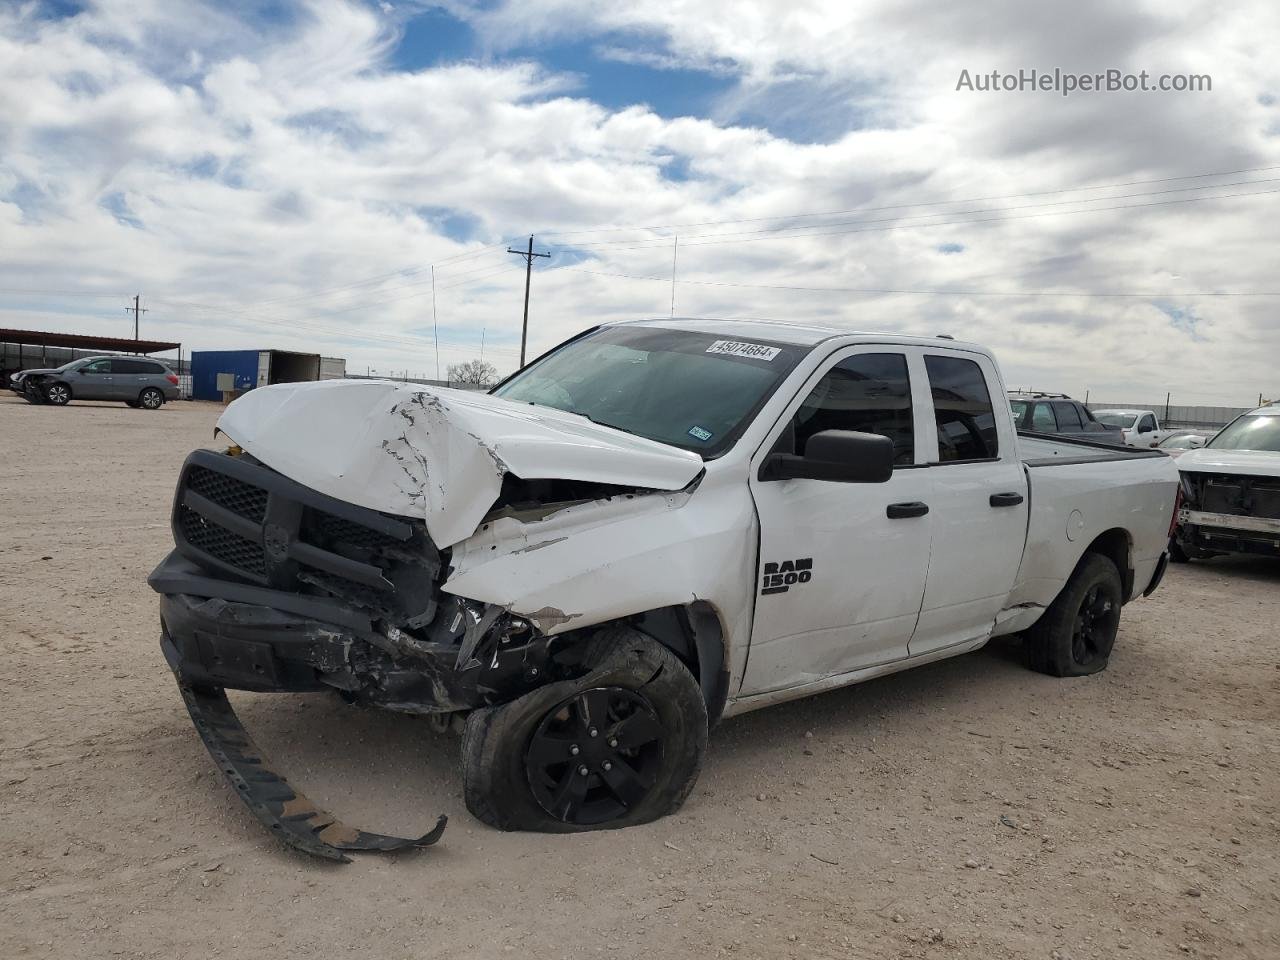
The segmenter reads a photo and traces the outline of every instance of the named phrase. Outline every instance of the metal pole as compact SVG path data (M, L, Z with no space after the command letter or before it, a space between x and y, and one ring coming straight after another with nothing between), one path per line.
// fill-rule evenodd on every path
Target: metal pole
M521 369L525 366L528 320L531 279L531 267L533 256L533 236L531 235L528 242L528 250L526 256L526 284L524 298L520 365Z
M678 248L678 236L674 236L673 247L673 260L671 290L671 298L670 315L674 318L674 310L676 295L677 258Z
M438 343L438 321L436 305L436 286L435 281L434 264L431 268L432 296L433 314L433 330L435 345L435 356L436 380L440 380L439 346Z

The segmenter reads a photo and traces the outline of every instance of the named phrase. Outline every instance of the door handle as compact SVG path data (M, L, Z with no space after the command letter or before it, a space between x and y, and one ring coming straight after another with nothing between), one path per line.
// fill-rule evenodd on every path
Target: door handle
M1015 492L1007 492L990 495L989 502L991 507L1007 507L1019 505L1023 502L1024 498L1022 494Z
M910 518L920 517L929 513L929 506L922 502L906 502L887 505L886 516L891 519Z

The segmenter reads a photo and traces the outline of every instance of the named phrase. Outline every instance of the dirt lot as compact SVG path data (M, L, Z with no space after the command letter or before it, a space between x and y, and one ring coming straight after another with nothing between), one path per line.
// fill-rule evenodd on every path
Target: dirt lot
M176 402L155 413L105 405L38 408L0 397L0 636L5 648L0 746L0 957L255 957L360 955L370 957L814 957L1059 958L1280 956L1280 636L1280 562L1217 561L1173 569L1160 593L1127 609L1110 670L1088 680L1058 681L1024 670L1016 640L949 662L725 722L714 734L703 778L682 813L642 829L567 837L498 834L471 819L462 804L454 738L433 734L423 720L348 707L336 697L235 696L243 718L267 752L318 802L365 829L413 833L445 811L453 822L439 847L406 855L364 855L347 867L314 861L276 845L228 792L193 730L157 647L156 603L143 578L171 544L166 518L177 467L191 446L212 443L216 406Z

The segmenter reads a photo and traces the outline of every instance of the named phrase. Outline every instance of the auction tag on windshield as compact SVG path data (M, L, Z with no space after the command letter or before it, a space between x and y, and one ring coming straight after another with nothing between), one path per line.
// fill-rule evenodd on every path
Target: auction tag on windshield
M780 348L747 342L717 340L710 345L705 352L709 353L729 355L758 360L771 361L781 352Z

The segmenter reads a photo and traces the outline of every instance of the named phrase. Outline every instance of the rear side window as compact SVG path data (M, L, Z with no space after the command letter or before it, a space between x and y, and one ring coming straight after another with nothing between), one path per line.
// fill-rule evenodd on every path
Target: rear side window
M1051 407L1048 403L1037 403L1034 407L1031 429L1036 432L1052 433L1057 431L1058 425Z
M894 464L912 464L914 460L914 436L910 387L906 357L900 353L872 353L853 356L839 362L825 374L798 410L788 431L794 433L794 452L803 456L808 439L815 433L826 430L858 431L886 436L894 443ZM785 445L788 439L785 434L780 440Z
M1082 429L1083 425L1077 406L1073 403L1065 402L1055 402L1053 406L1055 410L1060 428L1069 431Z
M113 371L117 373L142 374L158 375L168 373L168 369L156 361L133 359L114 359L113 364Z
M930 384L937 427L940 462L992 459L998 457L998 444L996 424L990 393L981 369L975 361L957 357L925 355L925 364Z

